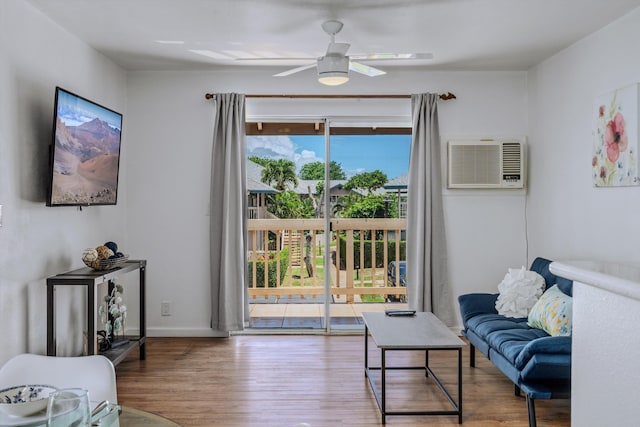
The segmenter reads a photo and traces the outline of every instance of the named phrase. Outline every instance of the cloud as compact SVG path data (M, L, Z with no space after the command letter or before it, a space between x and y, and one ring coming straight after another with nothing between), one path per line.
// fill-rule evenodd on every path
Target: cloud
M314 151L304 149L297 152L299 148L288 136L248 136L246 141L247 149L247 155L250 156L264 157L272 159L284 159L293 161L296 165L296 170L299 170L305 164L317 161L323 161L322 157L318 157Z
M295 146L290 138L286 136L249 136L246 141L247 145L247 154L251 156L255 155L254 152L258 152L263 153L263 156L275 159L286 159L293 160L295 153Z
M364 168L357 168L355 169L348 169L344 171L347 177L347 179L349 179L356 175L366 172L368 171Z
M300 154L298 154L296 160L296 164L304 165L305 164L318 161L323 162L323 159L317 156L315 152L310 150L302 150Z

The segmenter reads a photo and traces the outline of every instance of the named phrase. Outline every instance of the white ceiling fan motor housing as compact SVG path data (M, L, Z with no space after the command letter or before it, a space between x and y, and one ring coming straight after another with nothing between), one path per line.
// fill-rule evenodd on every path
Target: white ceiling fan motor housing
M342 77L348 79L349 69L349 56L327 55L318 59L317 64L318 78L328 77Z

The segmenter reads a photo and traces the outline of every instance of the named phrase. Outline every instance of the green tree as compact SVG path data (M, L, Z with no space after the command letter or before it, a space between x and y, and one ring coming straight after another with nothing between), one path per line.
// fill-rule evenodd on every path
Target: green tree
M324 162L318 161L303 165L298 176L304 180L320 180L324 179ZM346 173L342 169L341 164L331 160L329 168L329 175L331 180L346 180Z
M249 160L264 167L267 164L273 160L273 159L266 158L254 156L249 156L248 159Z
M287 189L287 184L291 183L294 187L298 185L298 182L295 171L295 165L292 161L284 159L279 159L275 160L269 159L263 166L262 174L261 178L263 182L269 185L273 185L278 190L283 191Z
M372 172L366 172L355 175L347 181L347 182L343 187L348 190L361 189L366 189L370 195L374 190L383 187L388 181L387 175L379 170L375 170Z
M341 198L342 205L341 216L348 218L394 218L398 217L397 202L397 197L394 195L369 195L363 196L355 196Z
M299 195L292 191L284 191L271 196L270 197L270 202L268 207L268 211L280 218L314 218L314 209L310 200L308 199L302 200Z

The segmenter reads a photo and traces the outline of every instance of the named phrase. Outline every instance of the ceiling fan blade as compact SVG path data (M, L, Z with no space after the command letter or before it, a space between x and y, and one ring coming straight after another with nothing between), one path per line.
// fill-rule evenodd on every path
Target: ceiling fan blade
M353 55L349 56L353 59L360 60L412 60L433 59L433 53L370 53L372 54Z
M372 77L386 74L386 72L376 68L363 64L358 62L350 61L349 68L353 71Z
M308 56L306 57L271 57L249 58L234 58L235 61L255 61L253 62L260 61L305 61L316 60L317 57Z
M310 64L309 64L298 67L276 74L272 75L275 77L284 77L302 71L312 68L316 66L316 63L312 63Z
M333 42L328 45L327 51L325 55L345 56L351 44L347 43L335 43Z

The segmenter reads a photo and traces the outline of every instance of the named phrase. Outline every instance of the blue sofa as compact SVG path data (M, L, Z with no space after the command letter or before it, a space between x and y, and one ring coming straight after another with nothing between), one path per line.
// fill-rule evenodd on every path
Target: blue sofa
M571 336L550 336L544 330L528 327L527 318L508 318L498 314L495 306L498 294L474 293L459 296L458 300L464 327L462 332L470 344L470 366L475 368L475 350L478 349L484 355L515 384L515 391L517 395L524 391L527 400L529 423L531 427L536 427L534 400L539 399L569 398L571 378ZM563 293L572 296L572 281L553 275L549 270L550 259L536 258L529 269L542 275L547 289L556 283Z

